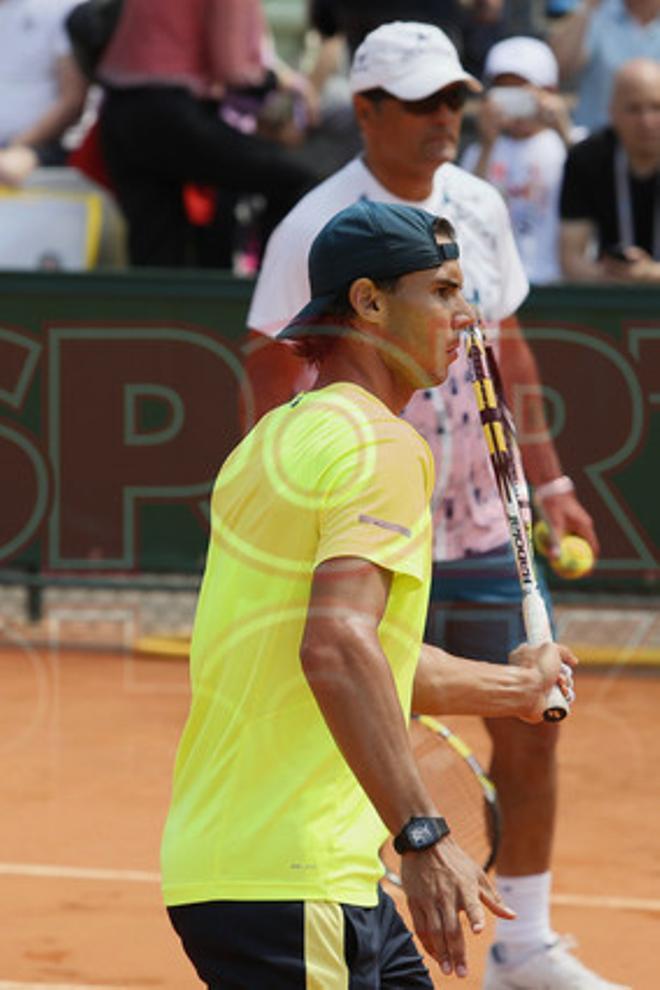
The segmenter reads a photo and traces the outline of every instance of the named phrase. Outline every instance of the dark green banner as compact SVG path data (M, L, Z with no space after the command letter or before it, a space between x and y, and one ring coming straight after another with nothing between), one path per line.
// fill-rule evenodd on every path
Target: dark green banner
M242 385L242 341L251 283L214 273L142 272L123 275L0 274L0 472L3 479L0 516L0 568L35 568L48 575L131 574L148 571L199 572L206 543L208 491L218 467L239 435L239 398L250 407L250 397ZM547 413L567 473L574 478L584 503L596 520L603 552L595 579L578 587L621 587L634 591L657 588L660 529L658 506L660 411L660 291L640 289L557 287L534 291L520 313L542 372Z

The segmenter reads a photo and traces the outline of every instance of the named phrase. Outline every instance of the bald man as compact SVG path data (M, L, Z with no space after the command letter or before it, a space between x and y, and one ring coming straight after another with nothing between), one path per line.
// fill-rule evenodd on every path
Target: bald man
M625 63L616 74L610 107L611 125L583 140L571 150L566 161L560 205L560 253L564 276L575 281L611 281L629 283L660 283L660 64L648 59L634 59Z

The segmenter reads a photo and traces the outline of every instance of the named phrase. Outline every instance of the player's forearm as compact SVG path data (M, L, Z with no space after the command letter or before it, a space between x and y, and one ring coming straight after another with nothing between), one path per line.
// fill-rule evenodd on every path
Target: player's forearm
M433 815L438 813L420 777L411 752L406 722L400 705L389 665L380 647L375 631L330 623L323 636L302 649L301 656L304 673L330 731L348 764L389 830L395 835L412 815Z
M542 690L540 673L534 669L470 660L454 656L429 644L423 644L415 678L412 705L414 713L443 716L453 714L465 714L486 717L526 717L536 706Z
M523 337L515 321L511 320L503 325L500 346L500 366L503 385L507 401L513 413L518 433L518 438L526 477L532 485L540 485L563 474L560 460L550 435L546 419L540 379L536 362L529 346Z

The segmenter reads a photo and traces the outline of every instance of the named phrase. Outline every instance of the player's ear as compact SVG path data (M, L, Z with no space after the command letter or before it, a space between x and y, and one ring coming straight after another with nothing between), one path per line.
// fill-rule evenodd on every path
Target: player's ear
M349 288L349 299L356 315L370 323L381 324L384 318L386 309L383 291L377 287L372 280L364 276L354 281Z

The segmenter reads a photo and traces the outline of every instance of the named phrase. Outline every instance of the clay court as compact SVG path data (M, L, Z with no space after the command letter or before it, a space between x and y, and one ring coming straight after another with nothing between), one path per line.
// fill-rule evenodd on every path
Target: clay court
M190 990L199 985L178 946L161 907L157 874L160 830L166 808L173 755L187 707L187 670L182 660L137 657L129 650L94 651L33 645L9 621L0 627L3 710L0 842L4 917L0 937L0 990L108 990L122 988ZM561 754L562 788L555 862L554 922L557 929L578 938L581 958L609 977L640 990L658 990L658 936L660 917L660 805L658 797L660 677L650 671L612 666L600 671L586 666L579 678L579 703L566 726ZM487 936L470 944L471 975L459 984L467 990L479 987ZM485 739L478 721L462 718L451 722L485 759Z

